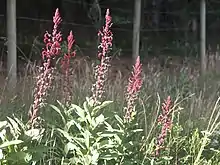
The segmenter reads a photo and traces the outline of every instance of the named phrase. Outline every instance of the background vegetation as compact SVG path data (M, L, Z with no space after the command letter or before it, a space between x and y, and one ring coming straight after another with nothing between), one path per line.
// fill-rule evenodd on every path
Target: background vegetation
M134 9L134 2L127 0L113 0L109 1L105 0L99 0L96 4L96 0L65 0L45 1L41 0L37 1L31 1L23 0L22 3L17 3L17 31L18 35L19 59L23 58L24 55L29 57L32 51L38 51L38 48L42 46L41 43L44 29L48 29L51 27L51 23L50 19L54 10L59 7L64 21L62 25L63 29L74 30L78 45L84 55L95 56L96 48L97 47L96 36L97 31L104 20L104 15L103 14L106 8L111 8L113 15L113 20L114 24L112 28L114 34L114 51L126 57L131 57L132 32ZM199 24L200 18L199 14L200 2L196 0L185 1L175 0L166 1L164 0L152 0L148 1L142 0L141 44L141 55L146 57L148 55L159 56L163 55L192 56L198 56L199 40ZM211 0L207 2L207 48L209 44L213 52L216 50L219 40L216 34L220 25L219 20L219 9L220 5L217 1ZM6 34L6 0L1 1L0 10L1 18L0 16L1 27L0 31L1 41L1 56L2 58L6 56L6 49L4 45ZM37 57L32 54L31 58Z

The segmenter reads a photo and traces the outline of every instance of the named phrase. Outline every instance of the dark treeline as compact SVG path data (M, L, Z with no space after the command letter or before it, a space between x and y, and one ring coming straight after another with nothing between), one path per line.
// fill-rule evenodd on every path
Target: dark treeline
M73 23L78 24L64 24L62 27L64 36L66 36L69 30L73 30L78 44L84 50L97 47L94 41L97 31L103 23L106 8L110 8L113 19L114 45L115 50L121 49L126 54L130 54L132 43L132 32L134 8L134 1L130 0L45 0L17 0L17 24L18 44L26 54L35 39L38 35L40 43L45 30L51 30L51 21L36 20L36 19L51 20L56 8L59 8L64 22ZM200 4L199 0L142 0L141 41L141 49L143 54L150 54L171 52L186 55L185 46L189 45L187 48L188 52L195 52L193 45L198 45L199 41L199 18ZM217 45L219 40L216 34L220 26L220 2L213 0L207 2L207 43L213 45ZM0 25L1 46L3 41L4 42L2 38L6 37L6 0L1 0L0 5ZM6 48L0 46L1 50Z

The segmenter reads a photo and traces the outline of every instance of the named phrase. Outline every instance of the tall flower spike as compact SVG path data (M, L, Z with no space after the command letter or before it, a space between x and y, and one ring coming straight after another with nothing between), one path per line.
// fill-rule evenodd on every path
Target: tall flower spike
M73 36L72 31L70 31L70 33L67 39L68 41L68 54L72 53L71 52L72 47L75 42L75 40Z
M75 57L76 53L76 51L72 51L71 49L72 49L73 44L75 44L75 40L73 35L71 30L70 33L68 37L67 38L68 46L67 44L68 51L67 49L67 54L64 54L64 56L62 60L61 61L61 65L63 70L67 70L65 69L69 67L71 57Z
M112 22L112 19L110 15L109 9L107 9L105 19L105 26L102 31L99 31L98 36L101 36L101 43L98 48L102 50L98 52L98 58L102 58L103 56L105 57L111 48L112 46L113 35L111 31L110 30L110 29L112 25L111 20Z
M105 25L102 30L103 31L99 31L98 36L101 36L101 43L98 48L99 48L98 54L98 58L101 59L100 63L99 65L95 67L95 77L96 81L92 88L92 99L94 103L94 105L99 104L103 96L105 83L107 80L107 75L109 70L110 64L110 57L107 57L107 53L108 54L110 50L112 45L113 35L110 29L111 25L112 25L111 20L109 9L107 9L105 19Z
M62 20L58 9L56 9L55 14L53 17L54 28L53 29L53 34L55 37L57 29L57 28L61 22Z
M53 18L54 25L52 34L49 34L47 31L44 36L44 42L46 46L43 50L42 53L43 65L39 70L40 74L37 78L37 80L34 92L34 101L32 107L29 112L29 121L32 125L33 126L38 116L38 112L48 93L48 90L51 88L53 79L54 79L53 73L54 69L51 65L52 60L58 55L60 54L61 47L60 46L60 42L62 41L61 32L58 32L58 27L61 22L61 17L60 17L58 9L57 9Z
M171 98L169 95L162 105L162 114L159 115L158 120L158 124L162 125L161 132L159 136L158 135L156 150L156 156L158 156L160 151L163 146L168 131L171 130L172 124L171 113L171 109L172 103Z
M63 90L63 98L65 103L69 104L72 99L72 98L70 90L71 88L69 80L70 72L70 61L71 57L75 57L76 53L75 51L71 51L72 47L75 42L74 36L73 35L71 30L70 33L67 39L68 43L68 50L67 55L66 53L61 61L61 63L63 74L63 80L62 78L63 82L62 84Z
M130 121L132 118L132 114L134 111L135 101L136 101L138 97L138 92L139 94L143 81L141 75L142 69L142 65L140 61L140 57L138 56L136 60L136 62L134 66L133 67L133 71L130 77L129 78L129 82L127 88L126 95L126 99L127 105L124 109L125 111L125 117L126 121Z
M52 34L50 34L47 32L45 33L44 38L44 43L46 44L46 48L42 50L42 58L43 60L47 59L51 59L55 57L60 54L61 49L60 42L62 41L62 37L61 32L58 32L58 28L62 20L59 13L58 9L57 8L54 16L53 19L54 27L53 25L53 30Z

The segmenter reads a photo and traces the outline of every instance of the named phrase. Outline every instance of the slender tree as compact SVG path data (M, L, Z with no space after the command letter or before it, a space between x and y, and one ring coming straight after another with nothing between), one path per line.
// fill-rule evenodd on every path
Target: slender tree
M8 53L7 58L8 56L7 62L7 66L9 82L8 81L9 89L13 89L16 85L17 81L17 59L16 42L16 0L7 0L7 41Z

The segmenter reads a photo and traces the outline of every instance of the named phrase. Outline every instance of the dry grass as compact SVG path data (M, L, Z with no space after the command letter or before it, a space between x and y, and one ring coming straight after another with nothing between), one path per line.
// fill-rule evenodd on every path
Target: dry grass
M139 118L137 119L142 123L146 123L146 119L150 123L152 115L156 112L157 106L158 94L162 99L170 95L174 99L178 98L182 100L185 98L191 96L181 103L184 109L182 110L184 118L182 118L183 121L187 120L186 124L191 127L193 122L205 123L207 114L208 116L211 109L219 94L218 92L219 86L219 80L217 74L208 74L205 79L199 76L199 62L194 59L186 59L176 60L168 57L166 61L157 58L147 59L143 60L144 80L143 88L141 94L141 101L138 107ZM19 78L17 88L12 94L6 91L7 80L1 75L1 107L2 117L12 113L17 113L26 114L33 100L32 95L36 74L36 64L29 64L26 67L25 72ZM132 68L132 60L128 58L114 58L112 61L112 66L110 70L109 79L106 86L106 95L107 99L114 100L115 104L111 108L111 110L120 111L123 109L124 92L128 77ZM72 61L71 75L70 79L72 87L73 101L75 103L83 103L85 96L91 95L91 88L93 81L93 70L92 65L96 60L86 57L78 57ZM52 92L49 97L48 101L52 103L61 98L59 89L60 78L59 74L57 74ZM142 110L144 105L145 112ZM199 120L194 121L195 118Z

